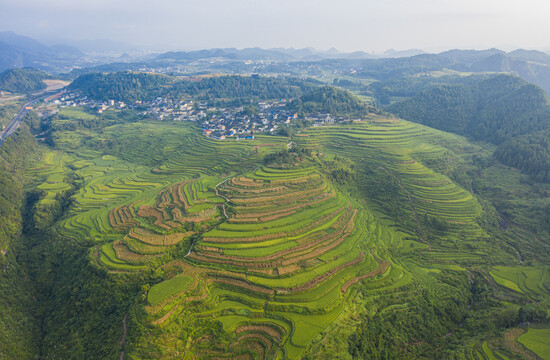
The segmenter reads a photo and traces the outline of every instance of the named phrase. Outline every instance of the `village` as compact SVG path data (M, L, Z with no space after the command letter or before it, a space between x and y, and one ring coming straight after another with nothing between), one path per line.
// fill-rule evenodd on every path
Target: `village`
M55 97L51 97L45 100L51 105L43 108L41 115L47 117L57 113L57 108L70 107L82 107L100 115L109 110L118 110L131 109L137 111L141 116L153 118L159 121L191 121L201 128L203 135L219 140L229 139L246 140L254 139L254 134L277 134L282 128L292 125L294 121L303 120L316 126L348 120L342 117L334 117L329 114L321 113L302 115L301 120L298 113L288 109L289 100L262 101L252 105L242 106L216 106L206 101L187 99L176 100L165 97L159 97L150 101L137 100L132 103L112 100L104 101L93 100L73 92L65 92Z

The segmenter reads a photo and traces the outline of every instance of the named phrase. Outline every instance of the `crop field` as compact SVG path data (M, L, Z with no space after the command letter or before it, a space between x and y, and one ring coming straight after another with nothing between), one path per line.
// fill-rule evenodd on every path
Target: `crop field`
M339 193L314 166L287 170L255 166L264 155L286 147L286 139L258 136L251 142L217 142L199 135L191 127L140 123L132 126L118 125L106 128L90 143L88 130L76 132L57 132L55 136L56 147L64 151L47 153L42 162L32 173L38 187L47 193L40 201L46 203L62 191L72 191L70 215L57 223L56 231L66 239L78 243L91 241L97 244L91 253L97 265L115 273L140 271L152 266L179 274L152 287L148 295L145 316L136 315L139 321L159 329L164 334L154 346L163 349L156 356L173 356L175 342L198 321L221 322L226 335L226 344L234 355L269 357L276 354L291 359L299 357L311 340L339 315L354 285L391 272L390 263L378 257L371 246L376 234L371 216L357 209L353 201ZM134 358L151 356L145 343L135 345ZM102 147L116 138L120 147ZM177 252L181 258L170 261ZM72 121L70 113L63 121ZM200 345L192 350L201 353Z
M53 138L57 150L47 150L39 166L29 171L33 186L43 192L38 205L45 209L61 197L68 196L69 211L54 224L57 234L78 244L92 244L91 261L114 276L156 275L129 313L140 334L128 346L127 357L134 359L206 358L211 359L298 359L310 351L313 343L321 344L330 326L350 314L345 311L354 306L359 296L368 314L390 314L409 311L410 296L406 290L413 280L429 282L442 273L466 273L470 266L493 265L490 274L498 285L536 300L548 301L550 275L548 266L499 266L499 259L490 257L497 246L480 225L483 207L471 187L457 185L437 167L457 153L471 155L488 150L456 136L396 119L380 119L350 125L308 128L292 139L276 136L257 136L251 141L216 141L201 135L199 130L188 124L141 122L115 125L96 130L57 131ZM348 188L325 173L321 164L340 156L353 161L357 174L357 189ZM289 166L264 165L263 156L286 149L289 141L312 151L315 161L296 162ZM490 342L477 342L463 357L477 359L506 359L506 354ZM65 113L58 126L75 121L96 121L93 114L81 114L79 109ZM530 236L524 229L512 228L520 238ZM389 306L379 306L389 297L400 300ZM520 264L512 248L509 263Z
M334 126L322 128L310 128L297 138L297 142L316 151L325 151L329 154L344 156L355 161L357 166L359 186L366 188L368 204L375 212L388 213L387 196L379 189L372 190L369 173L375 172L395 183L396 190L401 192L401 202L394 206L402 213L403 220L397 224L387 221L386 225L396 227L401 236L395 236L398 248L404 239L414 240L427 245L431 243L437 244L437 250L428 251L420 250L423 256L440 263L482 262L484 254L494 245L485 242L486 234L476 221L481 213L481 207L474 195L459 186L444 175L423 164L442 157L447 157L450 152L458 149L469 152L482 151L473 145L466 146L462 138L401 120L388 120L378 122L356 123L351 126ZM458 239L476 238L476 250L460 248ZM425 230L426 223L435 218L439 223L428 235ZM408 243L409 248L420 248L418 244Z
M539 329L537 328L529 328L529 330L518 338L518 342L519 342L535 353L543 359L546 360L550 359L550 342L547 340L550 339L550 329L546 328Z
M511 267L497 266L493 268L490 274L499 285L506 287L520 293L526 294L531 297L537 300L550 300L550 267L546 266L517 266Z
M158 301L157 288L166 286L164 282L152 287L144 320L160 327L174 338L178 338L199 319L215 319L222 322L225 333L235 334L236 338L215 356L232 356L243 354L263 358L281 357L292 359L298 358L310 341L340 314L353 285L380 275L392 278L389 261L378 258L373 247L372 219L354 206L353 201L337 191L313 166L286 170L261 166L251 173L230 177L216 188L219 197L228 200L224 205L229 215L227 219L206 232L183 259L167 263L166 267L177 267L182 274L194 279L187 287ZM384 287L382 278L373 287L373 293ZM166 348L163 354L168 357L175 354Z
M234 167L252 167L253 161L260 155L253 148L261 143L262 139L244 143L217 143L198 134L196 129L183 125L178 126L172 125L156 126L146 123L127 125L117 125L107 128L90 143L87 131L75 132L58 132L55 136L56 147L65 151L63 157L50 155L36 171L36 175L43 183L37 187L48 190L48 195L43 201L56 195L56 189L61 189L63 184L54 177L54 170L58 176L72 169L73 177L83 184L72 197L73 202L72 215L58 225L57 230L61 235L79 242L89 239L100 243L109 242L113 248L115 240L120 240L120 230L112 226L110 217L118 207L135 207L136 215L139 207L154 206L161 191L170 185L191 180L206 173L212 174L198 183L184 186L186 190L180 196L188 198L190 194L188 189L197 189L193 194L201 199L191 207L188 203L187 215L198 217L213 207L206 204L205 194L207 187L212 187L220 174L229 174ZM262 151L276 151L284 146L283 140L276 141L270 140L273 146L261 147ZM139 226L144 227L150 225L158 230L162 228L151 222L152 216L143 216ZM120 146L106 148L101 144L112 143L115 138ZM165 214L170 221L175 214ZM74 121L70 118L61 121Z
M474 343L461 354L461 359L478 360L508 360L512 358L515 358L513 353L512 353L504 347L496 342L480 341L481 342Z
M70 189L70 185L67 182L67 177L66 164L70 163L74 161L72 157L62 153L54 151L44 152L41 162L40 160L40 166L29 170L27 175L33 179L40 179L41 181L34 188L44 191L46 195L41 198L41 205L48 205L52 203L57 195L65 192Z

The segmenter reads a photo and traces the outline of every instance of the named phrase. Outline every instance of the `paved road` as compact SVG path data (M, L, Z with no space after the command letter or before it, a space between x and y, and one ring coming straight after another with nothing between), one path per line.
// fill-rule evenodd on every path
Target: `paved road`
M21 107L21 108L10 124L6 128L5 130L0 133L0 146L2 146L6 138L13 134L17 129L25 116L29 110L25 109L30 106L31 106L38 101L43 99L51 95L51 93L43 93L39 96L34 98L29 101Z

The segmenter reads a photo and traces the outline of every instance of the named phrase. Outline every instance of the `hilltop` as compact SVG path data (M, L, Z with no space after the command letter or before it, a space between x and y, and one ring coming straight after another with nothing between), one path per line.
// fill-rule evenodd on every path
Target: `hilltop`
M1 73L0 74L0 90L15 93L30 93L39 91L45 89L47 85L42 81L50 77L46 72L30 68L23 68L21 69L15 69L7 70Z

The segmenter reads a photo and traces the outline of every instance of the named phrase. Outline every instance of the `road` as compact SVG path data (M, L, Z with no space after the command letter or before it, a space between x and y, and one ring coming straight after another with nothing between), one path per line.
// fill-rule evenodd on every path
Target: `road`
M49 92L47 93L41 93L40 96L34 98L29 101L23 105L10 124L0 134L0 146L2 146L6 138L13 134L17 129L25 116L28 112L27 107L31 106L38 101L43 99L52 94Z

